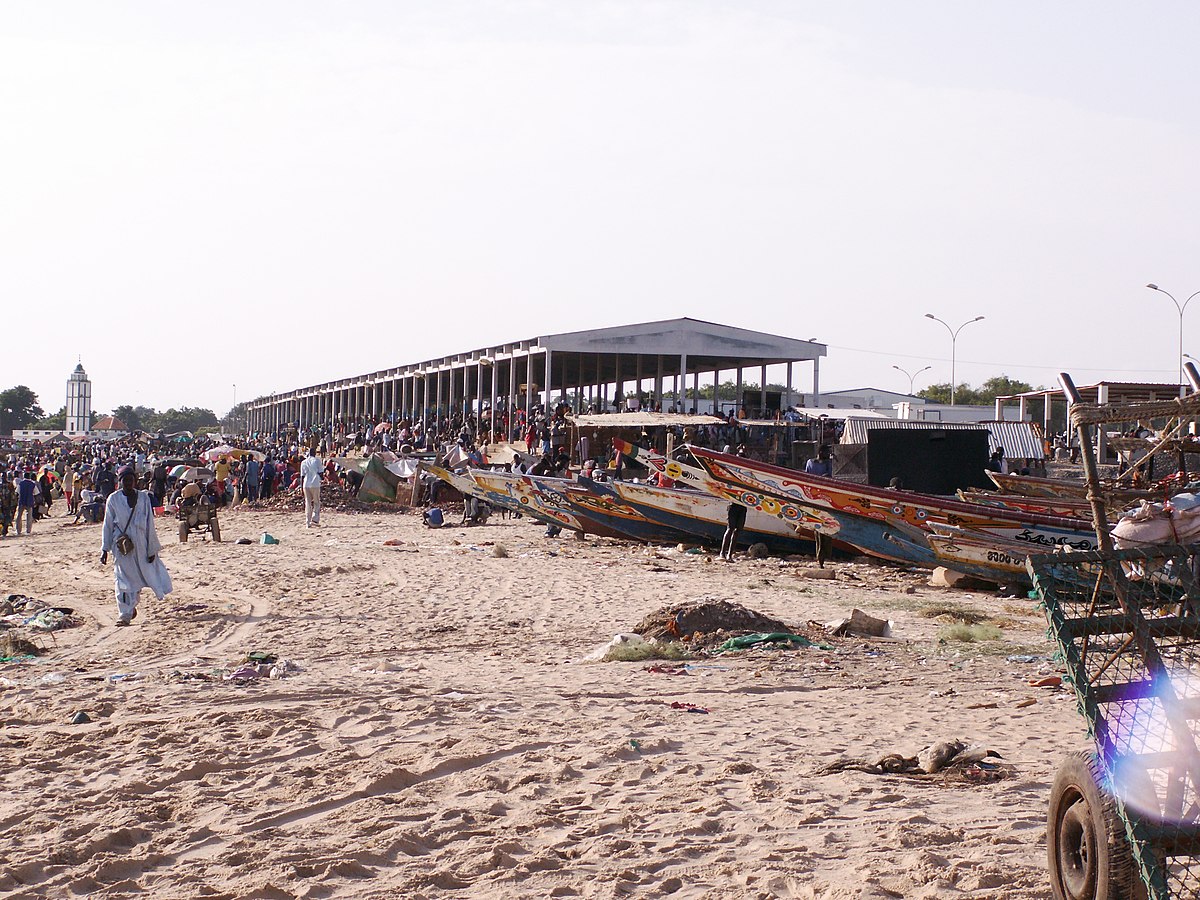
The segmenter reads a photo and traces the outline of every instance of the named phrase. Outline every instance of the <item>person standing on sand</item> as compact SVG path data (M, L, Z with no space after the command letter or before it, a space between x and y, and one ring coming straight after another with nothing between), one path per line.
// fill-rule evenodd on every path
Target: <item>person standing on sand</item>
M8 532L13 523L17 508L17 491L5 469L0 466L0 538L7 537Z
M17 534L21 536L23 524L26 534L32 534L33 511L40 494L38 487L27 472L16 484L18 497L16 525Z
M139 596L142 588L149 588L159 600L172 591L171 579L159 555L161 547L153 520L153 500L148 492L136 490L136 476L132 467L124 466L119 472L120 488L109 496L106 502L102 535L101 564L107 563L109 553L115 549L114 568L116 598L118 609L117 626L128 626L136 616Z
M319 522L321 503L321 481L323 465L315 450L311 447L307 450L307 455L300 467L301 484L304 496L306 528L313 527L321 527Z
M831 452L828 445L823 445L819 448L817 458L806 461L805 473L822 477L832 477L832 469ZM819 530L814 530L816 558L819 568L824 568L824 562L828 557L831 549L832 539L829 535Z
M747 511L745 506L735 503L730 503L727 510L727 528L723 537L721 551L719 558L729 562L733 562L733 554L740 533L745 526Z

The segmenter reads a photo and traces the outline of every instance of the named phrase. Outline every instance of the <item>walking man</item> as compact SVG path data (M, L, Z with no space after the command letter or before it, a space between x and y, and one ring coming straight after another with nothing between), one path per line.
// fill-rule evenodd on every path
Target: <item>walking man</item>
M40 495L39 489L36 483L29 477L30 473L26 472L17 483L18 500L16 526L18 536L21 535L23 523L26 534L31 534L34 508Z
M153 500L149 492L136 490L136 476L132 466L123 466L119 473L120 490L113 492L106 501L102 540L101 565L106 563L110 552L115 549L114 568L116 598L118 609L117 626L128 626L136 617L140 590L148 587L160 601L172 590L171 579L159 555L161 547L153 520Z
M300 467L301 484L304 496L306 527L321 527L319 522L321 503L321 479L323 464L313 447L308 447L307 455Z

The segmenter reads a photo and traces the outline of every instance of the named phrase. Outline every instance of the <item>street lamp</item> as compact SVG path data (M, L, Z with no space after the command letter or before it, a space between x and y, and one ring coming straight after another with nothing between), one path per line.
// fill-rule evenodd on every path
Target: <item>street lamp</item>
M915 377L925 371L930 370L933 366L927 366L912 373L897 365L892 365L893 368L901 372L909 378L909 395L911 396L913 392L913 386Z
M951 396L950 405L955 406L956 388L956 342L959 332L967 325L983 320L985 316L980 316L962 323L957 329L953 329L948 323L932 314L925 314L926 318L936 321L944 325L950 334L952 339L952 361L951 384Z
M1150 289L1164 294L1170 298L1178 310L1180 323L1179 328L1179 357L1178 384L1181 388L1183 384L1183 344L1184 314L1188 304L1195 296L1200 295L1200 291L1193 293L1181 305L1171 293L1159 287L1155 284L1150 283L1145 286Z

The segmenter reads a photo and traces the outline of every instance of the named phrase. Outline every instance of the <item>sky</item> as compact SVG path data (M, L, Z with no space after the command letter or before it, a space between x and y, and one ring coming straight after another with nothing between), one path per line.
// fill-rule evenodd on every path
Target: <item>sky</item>
M951 336L927 312L963 328L955 346L957 381L978 384L995 374L1049 386L1064 369L1079 383L1176 379L1181 315L1153 281L1182 301L1200 289L1200 53L1200 3L1079 2L598 0L129 3L6 4L0 12L0 305L8 322L0 388L27 383L50 412L64 404L66 377L82 359L101 413L123 404L226 410L239 400L537 335L685 316L829 344L820 387L907 389L910 371L920 387L950 380ZM1185 313L1184 352L1200 356L1200 299ZM811 367L799 366L796 389L811 390Z

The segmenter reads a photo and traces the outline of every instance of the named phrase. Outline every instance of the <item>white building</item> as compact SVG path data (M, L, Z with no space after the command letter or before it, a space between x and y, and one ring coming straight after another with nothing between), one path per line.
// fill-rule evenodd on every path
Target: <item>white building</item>
M92 405L92 387L90 381L80 361L67 382L66 411L64 434L71 436L87 433L90 429Z

